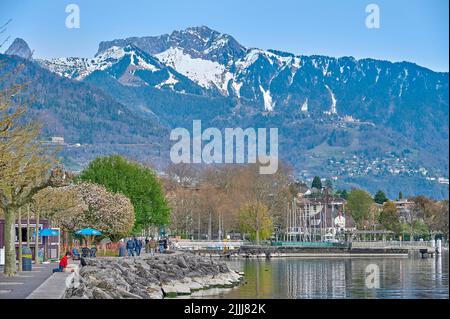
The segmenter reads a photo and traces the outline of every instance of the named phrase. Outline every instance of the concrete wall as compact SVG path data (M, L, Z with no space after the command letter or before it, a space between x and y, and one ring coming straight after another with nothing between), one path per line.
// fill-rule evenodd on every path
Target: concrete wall
M387 241L381 242L383 241L371 242L363 242L353 241L352 244L352 248L402 248L410 250L416 250L428 248L432 248L432 243L428 241L411 241L413 242L407 241Z

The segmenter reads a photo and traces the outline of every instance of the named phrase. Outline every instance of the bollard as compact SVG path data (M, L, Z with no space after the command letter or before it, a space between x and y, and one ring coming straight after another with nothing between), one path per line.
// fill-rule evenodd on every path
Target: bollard
M442 241L443 240L439 239L437 241L436 253L440 255L442 251Z
M32 252L30 248L26 246L25 246L23 247L22 248L22 271L32 271Z

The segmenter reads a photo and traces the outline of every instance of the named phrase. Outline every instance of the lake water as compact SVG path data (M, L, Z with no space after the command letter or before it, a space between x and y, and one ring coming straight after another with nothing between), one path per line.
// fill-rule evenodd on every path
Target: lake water
M449 298L448 273L448 262L449 256L446 251L442 256L425 259L418 257L348 258L284 258L267 260L263 259L245 259L233 260L228 263L233 269L245 272L245 284L232 289L219 289L211 291L206 291L193 298L269 298L297 299L304 298L322 299L327 298L379 298L383 299L392 298ZM379 280L373 279L376 273L379 269ZM368 280L368 270L375 270ZM378 282L380 288L373 288Z

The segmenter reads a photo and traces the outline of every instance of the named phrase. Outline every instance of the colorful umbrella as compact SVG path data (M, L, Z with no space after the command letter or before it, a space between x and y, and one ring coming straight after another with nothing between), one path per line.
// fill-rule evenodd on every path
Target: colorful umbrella
M86 228L77 231L76 234L81 235L90 236L94 235L93 236L101 235L102 233L102 232L95 229L90 228Z
M59 235L59 231L54 229L53 229L46 228L39 231L39 236L42 237L54 237ZM35 231L34 234L36 233Z

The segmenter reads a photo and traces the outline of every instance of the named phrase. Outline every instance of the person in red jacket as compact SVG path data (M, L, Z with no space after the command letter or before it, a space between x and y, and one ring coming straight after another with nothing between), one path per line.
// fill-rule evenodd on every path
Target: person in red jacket
M53 273L58 272L63 272L66 267L67 267L68 263L68 259L71 254L69 253L71 252L66 252L66 253L61 259L59 263L59 267L54 269L53 268Z

